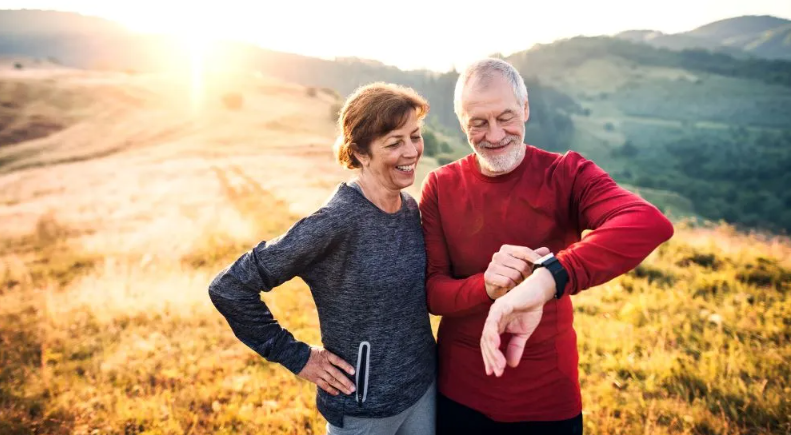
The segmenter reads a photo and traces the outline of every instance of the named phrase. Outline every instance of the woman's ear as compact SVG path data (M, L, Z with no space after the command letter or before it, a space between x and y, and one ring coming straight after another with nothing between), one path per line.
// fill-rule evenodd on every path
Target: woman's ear
M353 155L360 163L363 167L367 167L370 163L370 156L367 155L359 152L356 144L352 142L351 146Z

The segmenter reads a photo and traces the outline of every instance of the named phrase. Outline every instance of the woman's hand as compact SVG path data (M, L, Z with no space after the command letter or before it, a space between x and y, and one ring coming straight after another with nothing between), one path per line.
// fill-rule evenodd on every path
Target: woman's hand
M323 348L312 347L310 356L308 361L304 368L297 375L315 384L331 395L335 396L342 392L346 394L352 394L355 390L354 384L341 370L341 369L350 375L354 375L355 371L353 367L344 360Z

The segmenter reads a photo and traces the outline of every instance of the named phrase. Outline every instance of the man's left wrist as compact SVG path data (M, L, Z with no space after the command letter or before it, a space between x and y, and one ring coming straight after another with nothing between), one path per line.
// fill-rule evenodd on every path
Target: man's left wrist
M530 277L534 277L539 285L543 302L545 303L554 298L556 293L556 284L555 279L552 274L547 268L542 267L536 269Z

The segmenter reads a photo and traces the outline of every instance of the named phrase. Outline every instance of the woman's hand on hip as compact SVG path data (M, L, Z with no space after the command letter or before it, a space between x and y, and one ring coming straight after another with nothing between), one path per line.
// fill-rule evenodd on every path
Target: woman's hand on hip
M346 394L352 394L355 390L354 384L343 372L354 375L355 371L353 367L341 358L323 348L312 347L310 356L308 361L304 368L299 372L298 376L314 383L329 394L335 396L342 392Z

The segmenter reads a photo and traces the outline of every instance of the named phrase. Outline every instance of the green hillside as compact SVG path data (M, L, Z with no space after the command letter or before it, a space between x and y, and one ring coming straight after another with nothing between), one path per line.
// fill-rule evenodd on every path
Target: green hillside
M686 32L670 34L649 30L631 30L615 34L617 38L648 44L655 47L677 50L694 49L704 49L722 52L739 57L753 56L770 59L780 59L791 60L791 21L773 16L741 16L717 21Z
M547 87L564 90L583 110L572 115L573 131L561 145L587 155L611 173L619 181L649 193L643 195L665 210L677 215L688 215L777 231L791 231L791 195L786 188L791 182L785 168L791 168L791 87L787 81L791 74L791 63L751 59L746 60L705 52L675 52L609 38L575 38L513 55L509 58L525 76L536 75Z
M530 96L531 117L527 125L527 143L560 153L572 148L594 160L621 182L634 188L666 212L780 232L791 230L791 199L786 188L791 182L786 174L791 145L791 62L737 56L702 50L673 51L619 38L601 37L580 37L537 46L506 58L524 75ZM427 98L432 106L427 125L432 133L425 171L470 153L453 110L453 93L457 72L406 71L364 59L346 58L333 61L265 50L250 44L218 43L206 61L210 68L238 68L306 85L333 89L345 96L359 86L380 80L412 86ZM142 37L117 31L82 33L64 30L54 34L41 27L23 32L0 30L0 54L19 53L35 57L56 59L65 65L89 68L99 64L106 68L143 72L189 62L171 54L163 61L173 40L149 36ZM722 37L743 19L702 28L697 37ZM631 37L638 38L646 32L632 32ZM1 18L10 11L0 11Z

